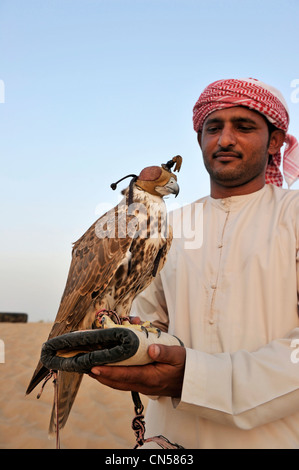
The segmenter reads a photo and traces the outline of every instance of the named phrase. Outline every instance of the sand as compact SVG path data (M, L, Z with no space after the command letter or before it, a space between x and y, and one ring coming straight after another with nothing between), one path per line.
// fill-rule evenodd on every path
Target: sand
M53 386L52 381L48 382L39 401L36 396L41 387L36 388L30 395L26 396L25 392L39 358L42 343L47 339L51 327L50 323L0 323L0 449L55 449L56 445L55 440L48 437L48 429L53 399ZM60 449L132 449L135 444L135 436L130 424L134 416L134 407L130 392L122 392L105 387L88 376L84 376L83 380L66 426L60 433ZM141 396L145 409L147 404L147 397ZM3 343L5 355L3 364Z

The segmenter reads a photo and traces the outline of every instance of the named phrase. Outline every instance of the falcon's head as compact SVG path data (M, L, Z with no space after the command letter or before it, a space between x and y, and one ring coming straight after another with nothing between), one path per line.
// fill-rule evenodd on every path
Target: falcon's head
M172 166L175 165L174 171L179 171L182 163L182 156L175 156L173 159L160 166L152 166L144 168L140 173L139 176L135 175L127 175L133 177L130 184L130 188L134 184L139 188L150 194L163 198L165 196L169 194L175 194L175 198L179 192L179 186L177 182L177 177L171 170ZM115 189L117 184L120 180L118 182L111 185L112 189Z
M139 175L135 182L136 186L153 195L162 197L169 194L175 194L176 197L179 192L179 186L177 182L177 177L170 169L172 165L169 165L171 161L166 164L162 164L161 166L152 166L144 168Z

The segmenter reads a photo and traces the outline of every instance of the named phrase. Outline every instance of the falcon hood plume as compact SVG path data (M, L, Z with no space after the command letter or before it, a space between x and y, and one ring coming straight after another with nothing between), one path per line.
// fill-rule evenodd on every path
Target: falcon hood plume
M172 240L172 228L167 226L167 231L163 231L163 224L166 220L166 209L163 197L169 194L178 194L179 190L176 176L170 169L175 165L174 171L180 171L182 159L179 155L165 164L144 168L139 175L127 175L132 178L128 188L124 192L124 198L120 203L97 220L73 246L71 263L66 284L56 318L49 335L49 339L74 331L103 327L97 319L97 312L104 310L113 310L121 321L129 316L134 298L150 284L153 278L163 268ZM57 429L56 422L60 423L58 429L63 428L67 420L83 377L82 373L58 371L58 411L53 407L50 423L49 432L54 433ZM50 373L40 360L25 393L28 394ZM123 178L110 186L113 190Z

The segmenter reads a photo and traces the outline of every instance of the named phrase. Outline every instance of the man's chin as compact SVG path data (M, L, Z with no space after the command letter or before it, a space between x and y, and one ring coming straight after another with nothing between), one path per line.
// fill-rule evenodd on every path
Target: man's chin
M237 183L242 184L243 182L245 183L248 178L248 174L245 174L244 172L233 170L227 168L223 170L219 171L214 171L210 172L210 178L216 182L217 182L229 185L234 185Z

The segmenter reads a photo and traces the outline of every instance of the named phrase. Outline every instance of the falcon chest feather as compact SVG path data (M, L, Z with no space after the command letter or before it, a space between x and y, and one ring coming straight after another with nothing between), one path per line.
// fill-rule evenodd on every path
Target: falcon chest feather
M96 299L94 307L99 310L103 308L115 310L119 316L128 316L132 302L136 295L148 286L155 275L161 270L165 263L167 253L170 247L172 239L172 232L168 229L166 208L162 198L148 193L136 187L133 189L133 203L127 207L126 219L127 217L126 229L127 235L132 236L131 243L120 262L115 272L113 281L107 287L100 299ZM124 199L121 204L126 204Z

